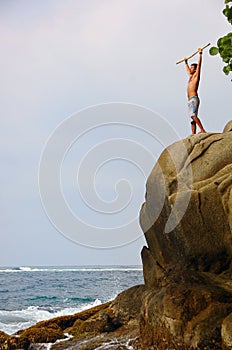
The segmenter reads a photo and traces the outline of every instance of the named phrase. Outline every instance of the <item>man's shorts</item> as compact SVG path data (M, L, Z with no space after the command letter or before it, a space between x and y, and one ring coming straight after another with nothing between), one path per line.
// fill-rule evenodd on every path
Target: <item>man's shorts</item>
M189 116L191 117L195 116L195 118L198 114L198 110L200 102L199 97L197 96L192 96L188 101L188 106Z

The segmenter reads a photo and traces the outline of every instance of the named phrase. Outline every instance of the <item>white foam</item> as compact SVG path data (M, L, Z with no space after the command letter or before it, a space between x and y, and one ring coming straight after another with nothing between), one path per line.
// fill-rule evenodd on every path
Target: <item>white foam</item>
M99 271L142 271L142 267L138 266L102 266L90 267L86 266L80 267L38 267L20 266L22 267L14 268L0 268L0 273L12 273L33 272L63 272L68 271L66 272L85 271L94 271L92 272Z
M59 339L57 340L53 343L40 343L35 345L35 349L47 350L51 350L53 345L63 342L64 342L74 337L72 336L74 335L67 334L69 333L65 333L63 334L67 337L63 339ZM29 349L33 349L33 345L29 347L31 348Z
M107 342L103 344L96 348L94 349L97 350L107 350L113 348L111 349L115 349L115 346L119 347L122 346L126 347L126 349L131 350L135 350L135 348L133 346L129 345L130 341L131 340L129 340L125 342L122 341L122 342L116 339L114 339L109 342Z
M12 334L19 330L27 328L38 322L56 317L61 316L71 315L76 313L90 308L102 304L101 300L97 299L94 302L80 306L76 308L66 308L59 311L53 312L39 308L38 306L31 306L25 309L12 311L0 310L0 330L1 330L8 334Z

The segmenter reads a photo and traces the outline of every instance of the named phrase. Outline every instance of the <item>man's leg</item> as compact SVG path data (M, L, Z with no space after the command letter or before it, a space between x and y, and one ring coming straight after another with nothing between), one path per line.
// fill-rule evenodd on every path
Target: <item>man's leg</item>
M192 120L191 125L192 134L196 134L196 123L197 122L193 121Z
M195 123L196 124L197 124L200 129L200 133L205 133L206 132L200 120L197 116L192 116L192 118Z

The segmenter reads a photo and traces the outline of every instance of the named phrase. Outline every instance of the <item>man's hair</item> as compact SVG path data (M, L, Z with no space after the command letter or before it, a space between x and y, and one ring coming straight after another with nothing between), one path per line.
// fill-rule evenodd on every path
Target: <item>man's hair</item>
M194 66L196 70L198 64L197 63L193 63L193 64L190 65L193 66Z

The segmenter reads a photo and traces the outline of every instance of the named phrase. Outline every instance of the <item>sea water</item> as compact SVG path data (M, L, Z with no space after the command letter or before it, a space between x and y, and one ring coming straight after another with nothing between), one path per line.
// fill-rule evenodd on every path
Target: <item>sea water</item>
M144 283L143 279L142 268L139 266L117 266L105 267L86 267L32 267L0 268L0 329L8 334L12 334L21 329L25 329L38 322L44 320L58 316L69 315L114 299L120 292L132 286Z

